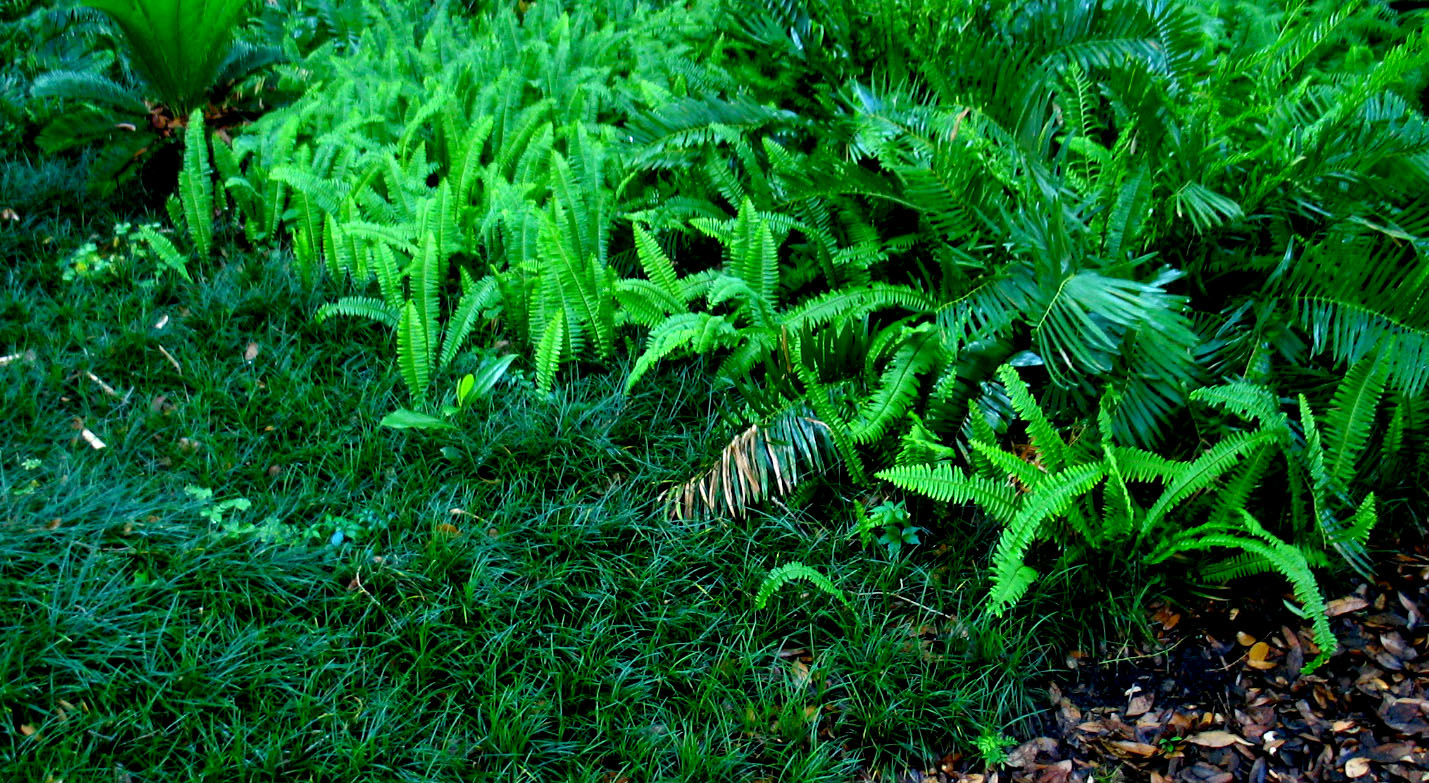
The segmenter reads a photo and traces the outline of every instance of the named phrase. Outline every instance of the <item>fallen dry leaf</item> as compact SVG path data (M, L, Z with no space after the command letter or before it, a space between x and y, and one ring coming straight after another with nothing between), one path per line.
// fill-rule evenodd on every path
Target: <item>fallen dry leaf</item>
M1370 770L1370 764L1368 760L1362 757L1357 757L1351 759L1344 764L1344 773L1349 777L1356 778L1368 774Z
M244 351L244 360L251 363L259 354L259 345L255 342L249 342Z
M1267 670L1275 667L1275 663L1267 660L1270 650L1268 643L1264 642L1258 642L1251 646L1247 654L1247 664L1251 667L1260 670Z
M1239 736L1230 732L1222 730L1211 730L1197 733L1187 738L1188 742L1202 747L1221 748L1234 744L1251 745L1251 743Z
M1141 742L1122 740L1111 740L1106 743L1114 753L1118 753L1131 756L1144 757L1154 756L1158 751L1156 746Z
M1327 615L1332 618L1351 612L1357 611L1368 607L1369 603L1365 599L1358 596L1353 595L1329 601L1326 605Z
M36 729L33 725L27 724L22 724L19 728L20 733L25 736L31 736L36 733Z

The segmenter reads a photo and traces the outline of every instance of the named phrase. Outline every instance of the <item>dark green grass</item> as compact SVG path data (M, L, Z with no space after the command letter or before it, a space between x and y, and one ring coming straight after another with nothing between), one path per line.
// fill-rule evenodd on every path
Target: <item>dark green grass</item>
M655 380L635 397L622 396L620 372L575 379L543 398L519 372L440 435L384 430L375 423L404 399L383 332L350 322L312 323L310 313L331 293L295 280L282 259L235 256L183 283L140 264L107 281L60 282L54 256L10 267L0 308L0 353L30 355L0 368L0 407L7 412L0 463L0 702L5 712L0 762L3 780L113 780L119 768L137 781L246 780L849 780L860 768L922 766L987 730L1016 732L1047 642L1031 621L985 622L971 612L985 588L978 567L991 531L944 530L911 557L858 550L840 504L812 504L727 522L671 523L659 513L658 492L691 475L723 444L716 396L694 371ZM751 599L768 569L793 559L818 567L851 596L851 607L790 584L758 613ZM262 523L312 540L266 542L254 534L229 535L201 513L210 504L243 498L252 506L223 513L226 524ZM328 541L336 517L375 528L335 547ZM75 427L89 429L109 447L91 450ZM189 486L213 490L208 502L186 493ZM809 670L781 650L813 657Z

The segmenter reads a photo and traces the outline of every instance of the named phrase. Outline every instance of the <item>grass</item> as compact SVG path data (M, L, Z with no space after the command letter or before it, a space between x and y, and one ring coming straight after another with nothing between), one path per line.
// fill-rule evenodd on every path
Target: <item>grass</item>
M837 481L808 494L813 500L739 520L674 524L659 511L659 491L694 474L722 446L721 399L696 367L649 381L635 396L621 394L623 372L589 373L542 397L521 370L442 434L382 430L375 422L405 399L380 330L339 320L316 325L309 316L332 292L297 280L284 256L231 255L182 281L141 258L107 279L61 281L58 261L92 229L102 244L110 215L27 227L53 236L50 254L8 268L0 309L0 349L22 357L0 368L0 406L10 414L0 442L0 701L10 722L0 742L0 768L10 780L372 779L391 780L852 780L857 770L918 768L988 732L1014 732L1034 708L1031 686L1057 636L1030 617L992 623L972 610L985 589L979 558L993 531L945 523L915 552L859 551ZM851 607L794 583L756 613L752 599L768 569L796 559L818 568L851 597ZM108 448L91 449L78 428L94 433ZM459 361L458 374L479 361L480 349Z

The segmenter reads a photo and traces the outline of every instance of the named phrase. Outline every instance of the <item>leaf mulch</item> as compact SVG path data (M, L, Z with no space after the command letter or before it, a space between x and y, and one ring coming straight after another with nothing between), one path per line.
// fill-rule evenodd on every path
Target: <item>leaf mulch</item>
M1286 781L1426 781L1429 759L1429 547L1392 557L1372 584L1363 582L1327 603L1341 650L1310 676L1299 669L1318 652L1307 624L1285 608L1284 582L1264 581L1258 593L1241 587L1229 601L1208 601L1178 609L1166 604L1152 606L1155 641L1140 649L1115 650L1096 659L1077 650L1067 656L1068 671L1048 688L1050 704L1043 735L1014 749L998 770L976 769L970 760L951 756L923 774L921 783L1081 783L1085 781L1135 781L1203 783Z

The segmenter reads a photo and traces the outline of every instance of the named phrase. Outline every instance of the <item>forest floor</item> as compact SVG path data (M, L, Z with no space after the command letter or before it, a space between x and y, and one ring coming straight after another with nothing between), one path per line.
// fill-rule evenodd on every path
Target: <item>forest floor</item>
M1173 608L1166 600L1152 603L1149 621L1156 637L1147 644L1110 640L1095 653L1072 649L1065 656L1066 669L1050 678L1042 734L1014 749L1001 771L972 771L964 758L953 754L918 779L924 783L1067 783L1071 781L1148 780L1157 783L1229 783L1233 781L1424 781L1429 764L1429 653L1429 546L1421 541L1407 545L1380 568L1373 582L1361 581L1327 604L1341 648L1324 666L1307 675L1300 671L1315 649L1310 630L1282 601L1283 585L1271 580L1244 585L1233 595L1188 600Z

